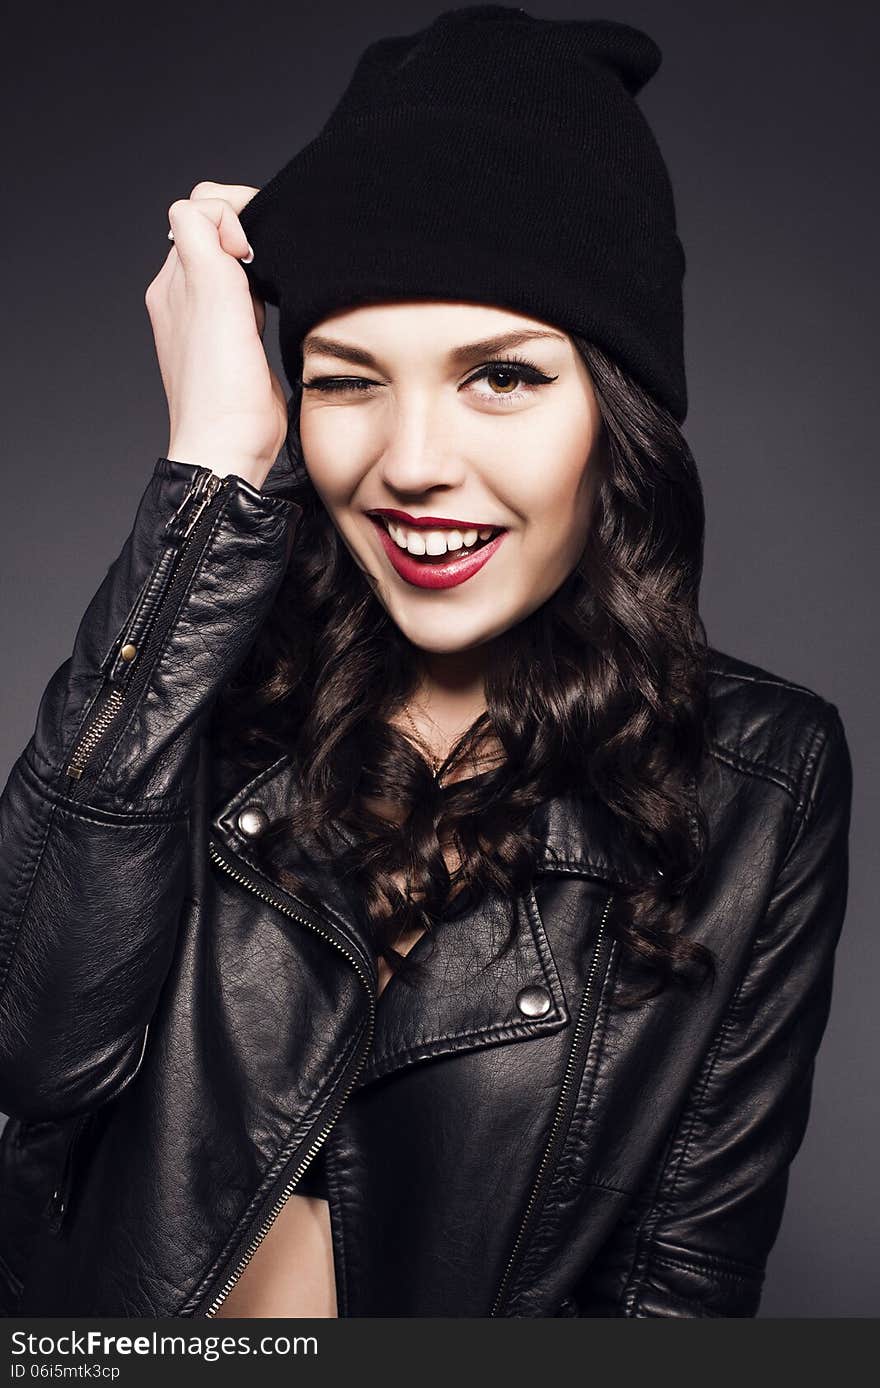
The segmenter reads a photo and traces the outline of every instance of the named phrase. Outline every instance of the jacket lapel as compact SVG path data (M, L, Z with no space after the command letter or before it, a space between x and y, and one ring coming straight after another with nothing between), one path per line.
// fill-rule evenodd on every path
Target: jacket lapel
M446 921L433 936L423 935L409 954L420 966L413 977L394 976L379 999L373 1048L358 1085L362 1086L415 1062L423 1062L438 1056L537 1037L560 1029L571 1020L568 1005L533 892L512 900L484 900L477 909ZM512 927L514 943L509 950L499 953Z
M286 754L242 786L218 808L214 809L211 822L212 836L230 852L241 858L253 868L256 864L252 852L255 840L269 821L289 813L297 795L298 781L290 754ZM375 987L376 980L375 957L371 941L343 879L326 857L326 852L311 838L290 846L284 862L305 877L315 898L321 902L324 916L357 950L371 970ZM305 905L308 912L315 914L315 907L277 888L278 893L299 906ZM343 845L349 836L338 826L330 826Z

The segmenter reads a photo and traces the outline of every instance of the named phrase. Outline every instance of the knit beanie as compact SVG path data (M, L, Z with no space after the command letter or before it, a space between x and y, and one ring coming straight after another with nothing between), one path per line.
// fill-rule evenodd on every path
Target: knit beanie
M277 308L282 363L290 384L302 371L301 342L312 326L336 311L385 300L440 299L488 304L521 312L596 343L682 423L687 411L681 295L686 259L677 232L672 186L660 149L635 96L661 65L662 52L646 32L611 20L547 20L509 6L483 4L448 10L415 34L382 38L366 47L341 98L317 136L264 185L239 215L255 259L244 267L255 293Z

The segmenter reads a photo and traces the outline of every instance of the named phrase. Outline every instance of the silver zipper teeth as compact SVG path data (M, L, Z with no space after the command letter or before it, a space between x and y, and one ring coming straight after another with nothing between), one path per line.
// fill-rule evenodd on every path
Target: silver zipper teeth
M124 700L123 692L113 688L108 694L106 704L79 744L68 765L67 774L70 779L80 779L92 750L116 715Z
M256 887L239 873L219 854L214 844L209 843L210 858L230 876L267 903L326 939L351 962L366 988L370 1001L370 1012L367 1043L361 1060L330 1122L319 1135L294 1173L287 1183L234 1271L225 1283L204 1314L208 1317L214 1316L253 1257L304 1172L330 1133L363 1068L372 1043L375 1014L375 1002L372 986L355 955L340 945L332 936L265 892Z
M212 472L199 474L189 485L176 511L165 527L171 531L190 504L196 500L200 500L182 535L176 563L168 576L167 583L171 583L178 565L187 547L191 533L199 517L223 483L223 478ZM101 712L85 734L72 755L65 774L74 781L80 779L93 749L115 717L124 701L126 691L111 687L107 695L107 701ZM161 598L153 614L153 622L157 618L161 605ZM142 644L148 633L142 633L140 639ZM127 637L123 636L119 644L124 645Z
M601 921L591 965L571 1046L568 1060L553 1121L542 1159L530 1195L490 1316L495 1316L501 1304L513 1266L517 1258L561 1119L567 1093L571 1084L578 1044L588 1004L591 999L601 947L608 915L613 899L613 894L606 903Z

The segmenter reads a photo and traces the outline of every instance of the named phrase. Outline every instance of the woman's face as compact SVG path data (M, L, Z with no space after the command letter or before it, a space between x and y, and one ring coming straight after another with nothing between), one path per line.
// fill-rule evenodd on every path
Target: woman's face
M587 369L569 337L549 324L500 308L448 301L397 301L355 308L324 319L304 339L300 435L307 471L344 541L393 620L410 641L427 652L448 653L476 648L521 621L556 591L578 561L586 539L596 475L594 463L602 423Z

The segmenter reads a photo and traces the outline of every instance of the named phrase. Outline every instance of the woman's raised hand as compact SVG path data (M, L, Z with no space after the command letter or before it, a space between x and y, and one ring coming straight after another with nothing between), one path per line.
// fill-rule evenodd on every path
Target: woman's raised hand
M249 255L249 247L238 214L259 189L204 181L196 184L189 197L172 202L167 213L174 241L164 265L145 291L145 302L152 325L159 366L169 408L170 436L167 457L206 467L221 475L234 473L260 488L286 439L287 409L283 386L270 367L262 343L266 317L264 303L253 292L239 260Z

